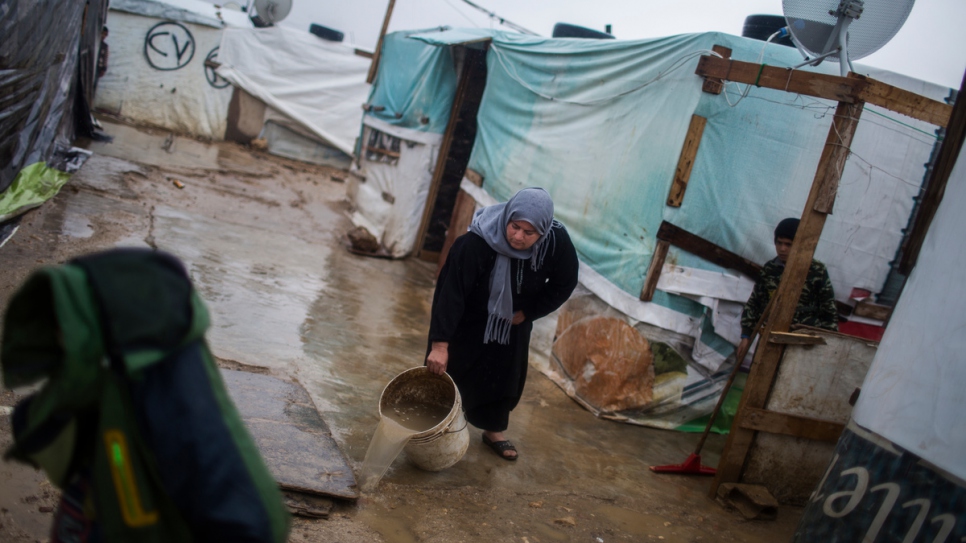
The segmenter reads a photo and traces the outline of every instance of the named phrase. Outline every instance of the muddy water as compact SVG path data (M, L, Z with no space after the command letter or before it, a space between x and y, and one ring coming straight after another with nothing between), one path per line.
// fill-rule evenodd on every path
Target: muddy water
M380 420L365 456L362 466L359 471L359 483L362 490L368 492L374 490L390 466L414 434L419 432L403 426L390 417L385 417Z
M444 421L451 411L449 407L422 402L404 401L385 409L367 450L360 472L360 487L365 491L373 491L381 479L412 436L431 429Z

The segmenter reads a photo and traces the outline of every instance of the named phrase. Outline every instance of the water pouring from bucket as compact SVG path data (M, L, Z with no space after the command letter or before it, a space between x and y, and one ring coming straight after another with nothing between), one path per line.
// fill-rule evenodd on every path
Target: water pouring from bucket
M447 374L435 375L423 366L404 371L389 382L383 390L379 403L380 422L368 448L360 475L362 490L373 490L400 452L405 449L407 458L419 468L429 471L440 471L457 463L464 456L469 444L469 434L462 412L461 398L455 384Z

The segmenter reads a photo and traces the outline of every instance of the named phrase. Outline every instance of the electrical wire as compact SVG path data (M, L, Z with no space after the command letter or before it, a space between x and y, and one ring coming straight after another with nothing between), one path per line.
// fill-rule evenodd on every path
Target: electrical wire
M473 20L467 15L459 9L457 7L451 0L444 0L445 3L449 5L452 9L458 13L464 18L473 26L479 28L480 26Z
M539 36L539 34L514 23L481 6L478 5L469 0L462 0L463 2L488 15L491 20L496 20L502 25L506 26L521 33L535 36Z

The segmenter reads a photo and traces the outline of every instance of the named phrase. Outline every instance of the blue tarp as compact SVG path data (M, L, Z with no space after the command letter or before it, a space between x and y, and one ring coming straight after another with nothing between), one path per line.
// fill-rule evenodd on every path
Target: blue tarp
M420 131L441 134L445 132L456 88L457 78L451 51L448 47L438 47L408 38L414 32L397 32L385 36L377 77L373 84L368 104L372 109L366 114L395 126Z

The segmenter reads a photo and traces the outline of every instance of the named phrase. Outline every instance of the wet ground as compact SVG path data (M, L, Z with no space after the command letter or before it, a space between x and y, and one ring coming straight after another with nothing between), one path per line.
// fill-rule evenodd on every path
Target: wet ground
M299 382L307 391L352 466L358 471L378 421L377 402L383 387L401 371L422 364L435 267L415 259L396 261L359 257L344 250L342 237L350 228L342 172L281 159L229 143L207 144L157 131L104 122L115 142L87 144L95 153L56 198L26 216L17 234L0 251L0 302L3 306L32 268L96 250L120 246L152 246L182 258L213 316L208 338L214 353L225 367L258 366L281 379ZM456 466L438 473L421 472L400 455L375 492L365 494L357 503L340 503L329 520L295 519L291 541L392 542L513 541L527 543L565 541L788 542L802 510L783 506L776 521L748 521L705 497L711 479L650 473L648 465L682 463L696 443L698 436L601 421L575 403L532 367L523 400L512 415L508 434L520 450L520 461L507 463L481 444L480 431L472 428L470 450ZM30 468L0 463L0 541L43 541L57 492ZM530 360L537 365L545 361L554 322L542 322ZM702 454L703 464L714 466L724 439L712 435ZM0 447L9 443L9 422L0 421ZM0 397L0 406L11 406L16 398L8 392Z

